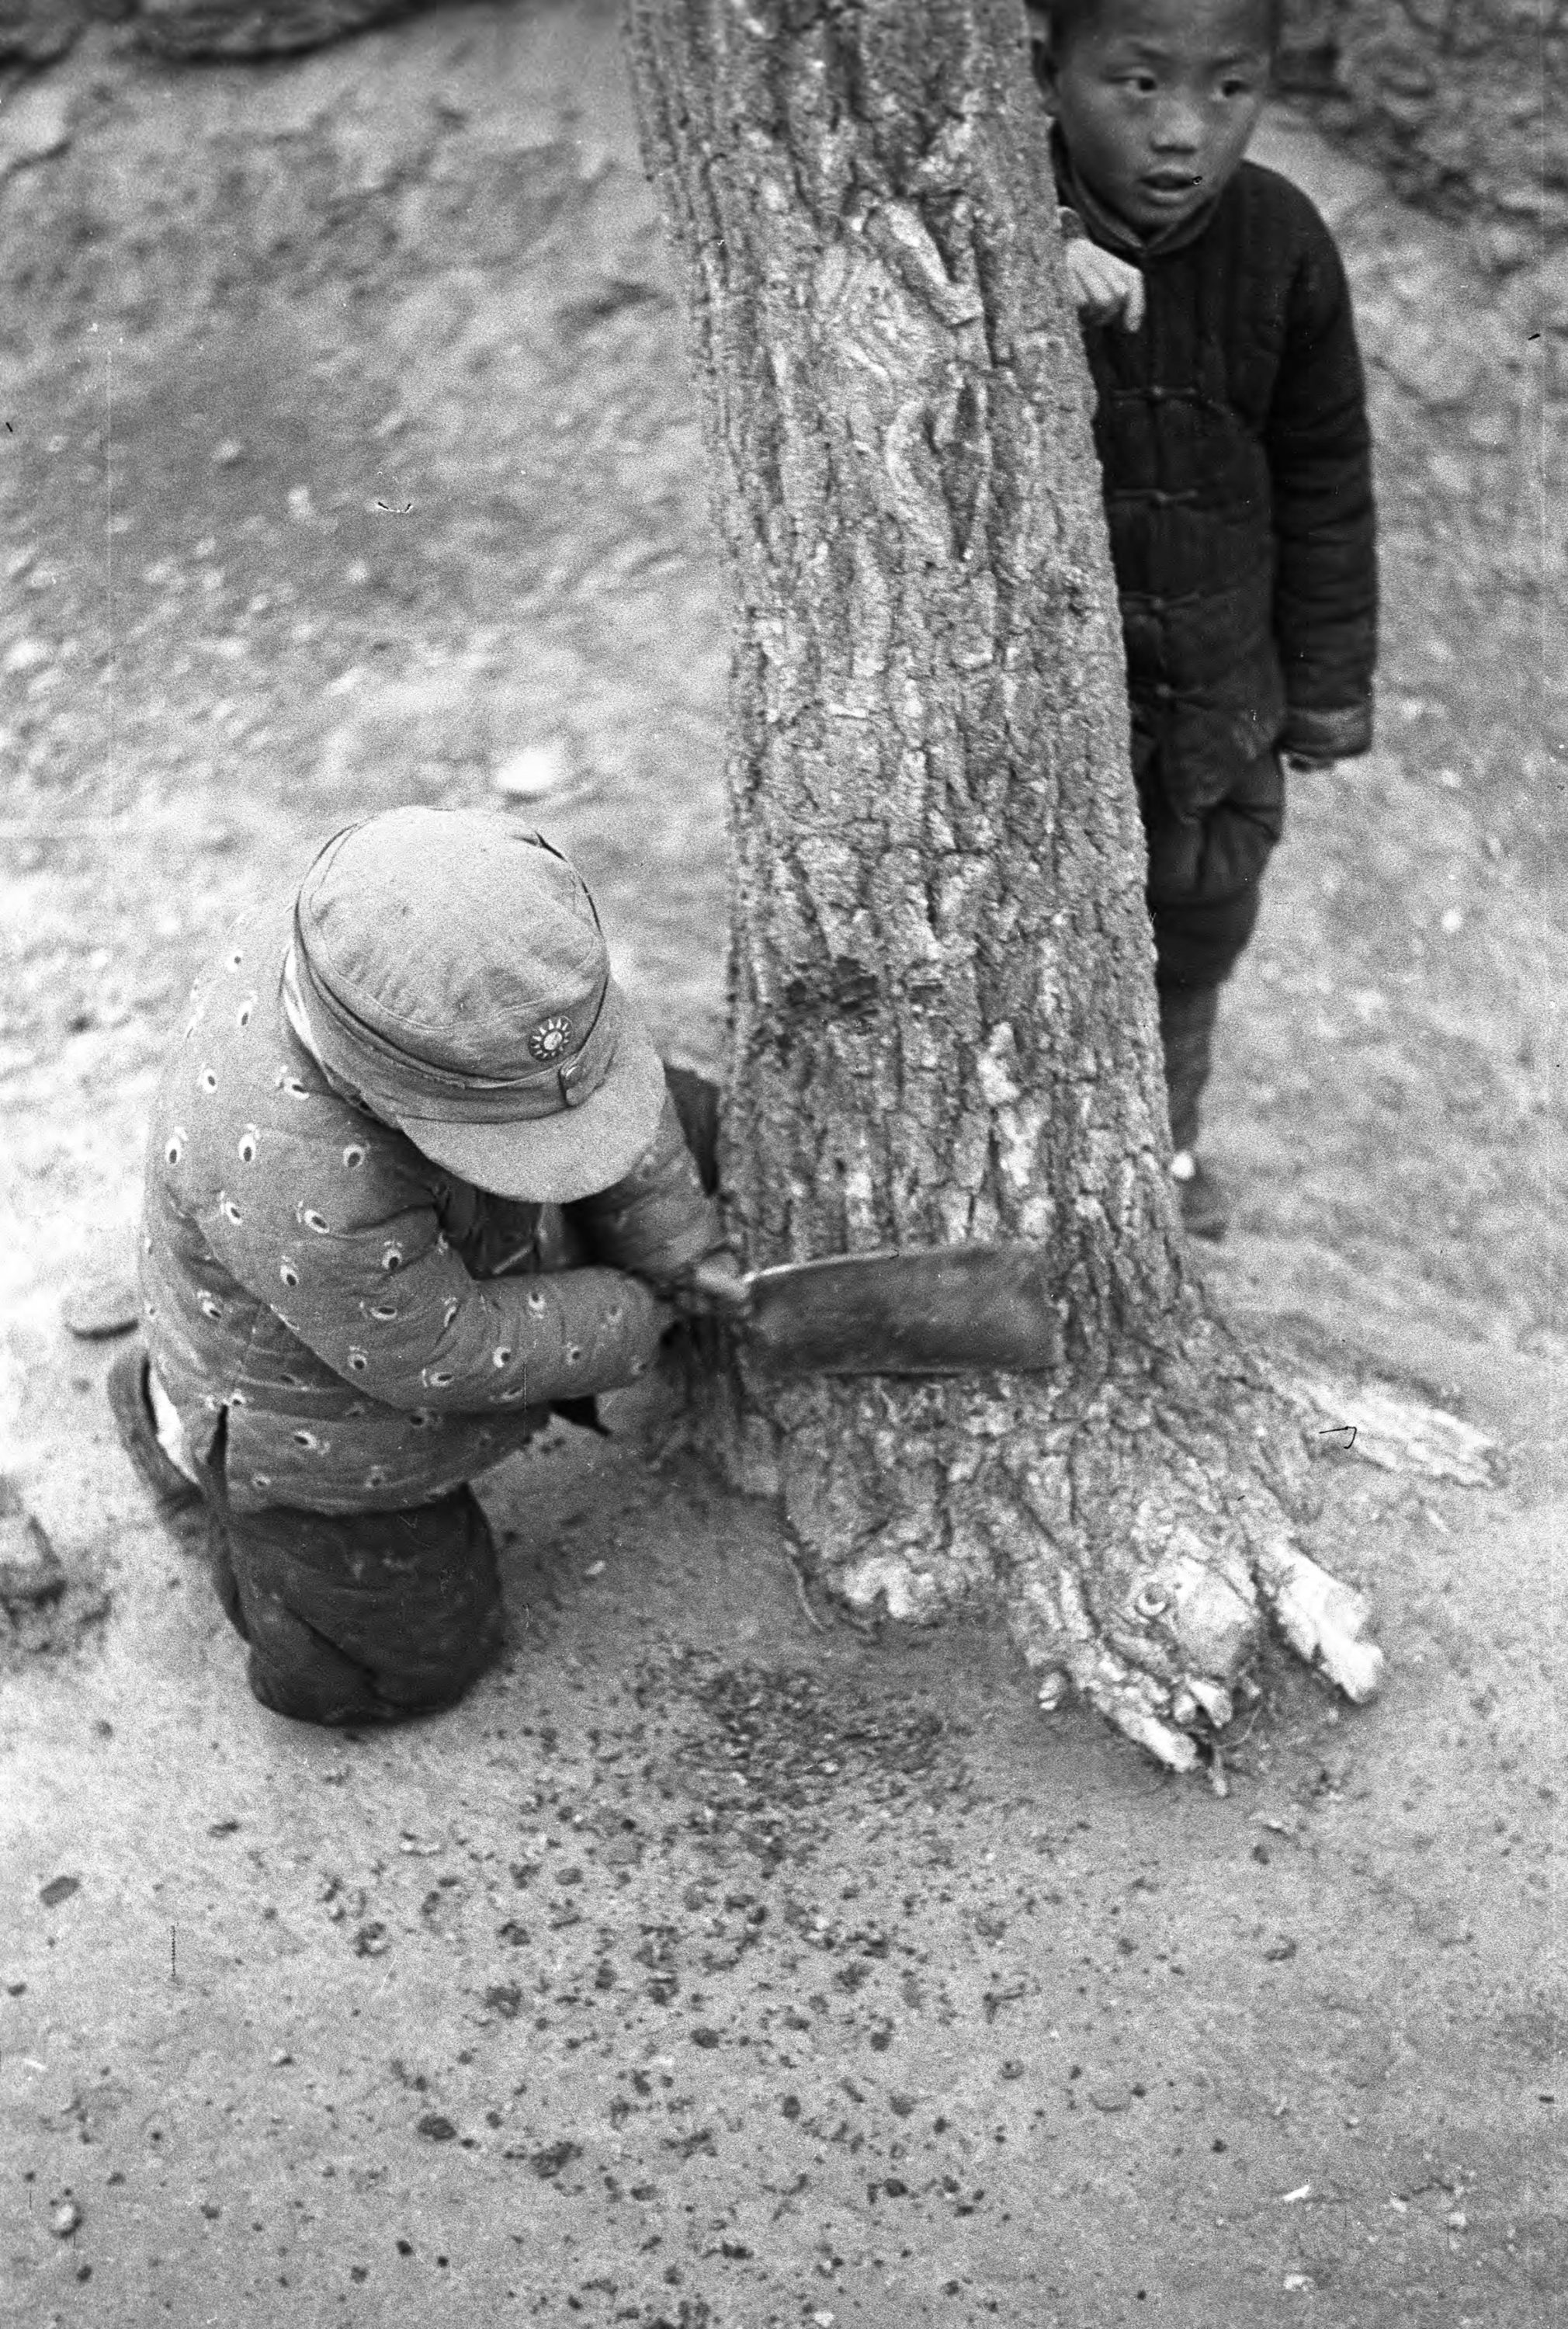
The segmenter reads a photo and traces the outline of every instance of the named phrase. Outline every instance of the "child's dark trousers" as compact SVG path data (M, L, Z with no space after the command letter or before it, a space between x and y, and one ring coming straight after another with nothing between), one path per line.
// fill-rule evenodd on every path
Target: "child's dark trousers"
M481 1505L466 1485L432 1503L401 1510L328 1515L289 1507L235 1512L224 1493L221 1437L212 1462L202 1467L212 1578L221 1606L249 1647L248 1674L252 1694L273 1711L299 1720L337 1725L396 1720L453 1704L495 1657L504 1637L501 1587L493 1538Z
M342 1725L395 1720L454 1703L491 1662L504 1638L495 1546L484 1512L466 1485L421 1506L331 1516L291 1506L235 1511L225 1479L226 1418L193 1480L177 1468L160 1445L149 1400L147 1355L139 1337L121 1353L110 1371L107 1391L123 1447L168 1522L184 1531L187 1517L203 1530L211 1574L221 1605L249 1648L249 1679L253 1693L268 1709L300 1721Z
M1207 1081L1219 992L1252 937L1259 911L1261 876L1284 827L1284 785L1278 757L1272 750L1259 756L1228 794L1196 819L1176 816L1160 785L1158 755L1134 743L1134 764L1148 845L1147 900L1156 946L1156 976L1173 1147L1189 1151L1197 1142L1201 1096Z

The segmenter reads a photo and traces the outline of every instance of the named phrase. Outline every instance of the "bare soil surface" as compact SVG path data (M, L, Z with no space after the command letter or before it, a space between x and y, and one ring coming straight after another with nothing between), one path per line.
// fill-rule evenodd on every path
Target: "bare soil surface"
M1338 228L1355 277L1377 423L1389 610L1377 751L1295 800L1257 940L1228 998L1208 1148L1238 1197L1238 1231L1211 1266L1228 1305L1304 1372L1439 1401L1496 1438L1501 1484L1479 1490L1381 1468L1329 1439L1315 1551L1371 1594L1392 1674L1378 1705L1353 1713L1278 1654L1221 1798L1162 1777L1077 1711L1041 1718L1006 1638L985 1617L929 1634L855 1628L807 1596L768 1510L727 1498L675 1452L657 1394L613 1401L609 1444L560 1428L485 1489L507 1546L510 1655L457 1712L383 1737L319 1734L258 1709L192 1546L160 1531L114 1441L100 1387L111 1348L65 1335L61 1289L127 1247L153 1076L187 979L244 900L297 872L336 825L395 800L483 801L549 762L549 789L516 806L579 858L605 904L618 964L671 1050L700 1064L721 1055L725 873L721 768L725 625L681 333L606 14L457 8L288 67L186 74L105 62L91 41L37 81L0 162L0 413L4 1248L0 1251L0 1550L25 1568L42 1529L60 1572L0 1606L0 2311L19 2324L400 2324L435 2320L732 2324L1335 2323L1337 2329L1537 2329L1568 2286L1563 2149L1561 1242L1563 784L1545 741L1563 506L1541 478L1540 349L1449 235L1281 114L1259 150L1306 183Z

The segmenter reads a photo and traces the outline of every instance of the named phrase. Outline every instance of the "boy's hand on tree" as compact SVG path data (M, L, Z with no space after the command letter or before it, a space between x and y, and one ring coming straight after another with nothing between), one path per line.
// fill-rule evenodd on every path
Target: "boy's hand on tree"
M1128 332L1136 331L1143 325L1146 288L1140 269L1078 235L1066 244L1068 273L1079 316L1087 321L1103 325L1118 320Z
M703 1257L665 1288L665 1295L679 1315L738 1318L749 1309L751 1298L748 1282L735 1255L724 1248Z

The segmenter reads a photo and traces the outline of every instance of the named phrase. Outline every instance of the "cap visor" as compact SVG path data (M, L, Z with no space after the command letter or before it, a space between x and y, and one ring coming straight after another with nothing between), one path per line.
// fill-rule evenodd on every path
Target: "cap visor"
M602 1084L581 1104L547 1117L507 1123L464 1123L397 1116L395 1121L421 1153L485 1191L502 1196L563 1204L598 1193L624 1176L653 1141L667 1095L664 1068L639 1014L623 995L624 1019L611 1067Z

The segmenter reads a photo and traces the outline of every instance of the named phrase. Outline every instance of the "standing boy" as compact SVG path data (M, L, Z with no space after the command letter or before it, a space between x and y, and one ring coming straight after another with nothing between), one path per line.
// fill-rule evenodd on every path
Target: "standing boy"
M1218 995L1254 929L1263 869L1284 826L1284 779L1366 751L1371 740L1377 583L1369 435L1348 288L1334 240L1308 198L1283 178L1243 159L1264 102L1280 33L1281 0L1053 0L1033 12L1038 72L1048 99L1063 227L1097 398L1095 432L1124 627L1133 768L1148 842L1148 889L1177 1180L1188 1231L1217 1239L1227 1226L1224 1197L1196 1151Z
M110 1396L123 1443L165 1509L204 1504L214 1580L225 1611L248 1644L250 1689L272 1711L327 1724L393 1718L451 1702L490 1662L502 1638L500 1588L490 1524L467 1483L530 1438L557 1410L590 1421L594 1394L633 1381L653 1363L671 1310L743 1306L745 1293L646 1032L613 979L594 903L577 872L538 835L480 812L402 808L371 817L327 844L297 891L251 914L198 985L153 1106L142 1228L142 1334L111 1372Z

